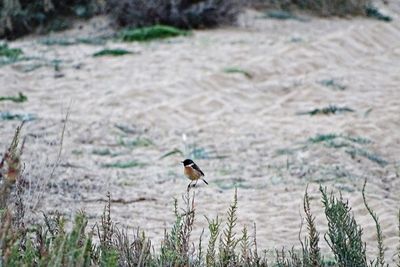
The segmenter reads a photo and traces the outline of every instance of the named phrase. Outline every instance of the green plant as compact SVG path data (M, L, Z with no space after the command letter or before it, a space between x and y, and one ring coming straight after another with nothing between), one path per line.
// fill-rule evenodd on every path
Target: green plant
M128 42L137 41L141 42L150 41L157 39L162 39L180 36L186 36L190 34L190 32L183 30L178 29L171 26L159 25L145 27L141 28L125 29L120 32L119 36L123 41Z
M340 198L336 198L332 193L328 197L327 189L320 186L320 191L322 195L322 200L325 210L325 214L328 221L328 231L325 235L325 239L335 256L336 261L340 267L357 266L367 266L366 251L365 244L362 240L362 229L360 225L359 226L351 213L351 209L348 204L349 203L343 200L340 194Z
M161 254L158 261L160 265L167 266L181 266L189 264L191 258L193 258L189 251L190 239L191 234L195 216L194 201L194 194L191 199L188 191L183 197L186 207L182 214L179 213L177 200L175 198L174 205L174 210L175 222L170 232L165 232L163 243L161 247Z
M93 54L93 57L108 56L120 56L129 54L133 54L134 53L124 49L105 49L103 50L102 50Z
M370 152L370 151L360 148L351 148L345 151L353 158L357 158L355 157L360 156L368 159L369 160L378 164L382 167L383 167L389 164L388 161L387 161L378 155Z
M361 137L357 136L344 135L340 134L331 133L327 134L319 134L315 136L308 139L306 143L315 144L322 144L327 147L336 149L345 148L344 152L350 155L353 159L357 157L362 157L367 159L383 167L389 164L389 162L376 153L374 153L363 147L363 145L371 144L373 142L366 138Z
M5 43L1 44L0 45L0 66L10 64L20 60L23 53L23 52L21 49L17 48L9 48L7 44Z
M226 69L225 67L223 71L226 73L239 73L244 75L245 77L250 79L253 78L253 75L249 72L237 67L227 67Z
M383 21L388 22L392 21L392 18L389 16L383 14L375 7L371 5L370 5L365 8L366 13L367 18L368 17L375 18L375 19Z
M220 261L223 266L228 266L232 264L236 261L236 257L235 250L238 243L234 229L236 225L237 217L236 213L237 211L237 189L235 189L234 197L233 201L228 210L227 215L227 220L225 228L222 233L220 237L220 242L219 253Z
M22 50L18 48L9 48L7 44L3 43L5 44L0 44L0 57L5 57L11 59L16 59L23 54Z
M206 217L206 219L208 223L208 227L210 234L210 236L207 248L206 257L206 265L209 266L215 266L217 261L216 254L216 244L220 231L221 222L217 216L215 219L210 219Z
M21 103L26 102L28 98L22 93L20 92L19 91L18 96L0 96L0 101L11 101L17 103Z
M354 112L356 111L352 109L347 107L338 107L333 105L329 105L328 107L321 108L317 108L310 111L302 112L298 112L297 115L308 115L312 116L321 114L324 115L337 114L349 112Z
M378 251L378 255L375 261L375 266L379 266L382 267L386 266L384 255L385 248L383 244L383 237L381 228L378 217L376 214L369 206L366 199L365 192L367 182L366 178L365 180L362 191L363 201L366 208L373 219L375 223L377 233Z

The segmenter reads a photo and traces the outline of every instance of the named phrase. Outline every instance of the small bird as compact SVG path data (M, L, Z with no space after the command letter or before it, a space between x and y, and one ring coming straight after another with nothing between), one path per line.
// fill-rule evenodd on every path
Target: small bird
M185 160L181 162L184 166L184 172L185 176L191 180L191 181L188 186L188 190L194 180L195 182L194 186L196 186L198 180L200 179L204 181L204 183L208 185L208 182L203 178L204 176L204 174L200 168L190 159L185 159Z

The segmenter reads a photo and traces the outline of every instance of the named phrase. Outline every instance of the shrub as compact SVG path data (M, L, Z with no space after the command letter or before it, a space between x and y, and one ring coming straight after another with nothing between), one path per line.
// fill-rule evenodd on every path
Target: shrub
M367 266L366 251L366 245L362 240L362 229L360 225L358 225L354 217L351 213L351 209L348 204L348 202L343 200L341 194L339 199L332 194L329 197L326 190L321 185L320 190L322 194L322 201L325 208L325 212L328 222L328 231L325 237L325 239L335 256L337 262L339 267L354 266Z
M108 0L108 10L119 26L126 27L142 27L160 24L172 26L183 29L202 28L206 28L235 23L238 16L243 6L242 0L153 0Z
M325 16L334 16L355 15L366 15L366 7L371 4L371 0L293 0L294 3L302 9L309 10L315 12L320 15Z
M90 17L100 12L104 9L105 5L102 0L68 0L64 1L44 0L0 0L0 38L14 39L23 35L36 31L41 32L62 30L67 28L71 24L67 18L72 17L76 17L85 18Z
M259 5L264 6L281 9L291 9L292 7L296 7L306 11L309 11L315 14L322 16L335 16L358 15L367 15L367 11L371 6L371 0L255 0L254 2Z

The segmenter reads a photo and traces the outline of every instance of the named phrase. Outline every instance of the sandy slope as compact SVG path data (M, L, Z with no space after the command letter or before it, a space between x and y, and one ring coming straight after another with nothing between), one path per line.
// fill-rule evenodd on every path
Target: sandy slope
M205 217L223 216L233 197L234 185L238 185L239 213L238 226L257 224L259 247L268 248L297 245L303 192L308 184L312 199L312 207L322 232L327 228L317 187L321 184L335 190L341 189L350 202L358 222L364 226L364 240L375 241L374 225L362 202L361 191L364 178L368 178L367 197L382 221L388 259L392 257L398 240L396 236L396 217L400 204L400 167L399 163L400 145L400 25L397 17L391 24L362 18L346 19L311 19L307 22L258 19L260 14L250 12L246 16L242 27L194 32L193 36L146 44L109 42L102 46L79 44L71 46L45 46L38 41L43 37L30 38L10 44L24 49L26 54L52 60L61 60L59 72L53 66L41 67L29 72L21 71L28 63L18 63L0 69L1 96L23 91L30 100L23 104L0 102L0 111L35 113L39 119L26 124L24 133L28 135L25 154L27 174L34 180L39 179L48 182L43 196L32 190L28 197L35 203L40 199L38 210L48 211L56 208L69 217L79 209L85 209L93 221L99 220L104 203L96 200L105 196L106 191L111 190L114 199L141 200L130 204L113 204L114 220L129 228L142 227L156 243L173 220L172 211L173 198L181 199L188 182L181 174L180 154L160 159L162 155L176 148L188 153L194 145L205 159L196 159L211 185L196 189L197 218L194 231L197 236L206 225ZM338 138L337 142L346 142L347 147L333 148L324 143L312 144L306 140L317 135L330 133L368 139L364 144ZM71 102L70 115L65 136L61 165L50 180L51 165L55 162L64 115ZM353 108L355 112L335 115L301 116L296 113L330 105ZM104 46L130 49L138 54L119 57L91 57ZM96 19L90 25L63 34L76 37L104 30L104 20ZM10 140L17 122L0 123L1 147L5 147ZM352 159L349 145L386 160L389 164L382 166L357 153ZM125 169L105 168L104 163L139 161L143 166ZM239 73L231 74L222 71L228 67L238 67L251 73L252 79ZM347 88L343 90L323 85L320 81L331 80ZM139 139L143 141L130 146L121 144ZM374 251L375 243L369 242L368 251ZM108 149L112 155L94 155L104 152ZM120 130L115 126L124 126L125 132Z

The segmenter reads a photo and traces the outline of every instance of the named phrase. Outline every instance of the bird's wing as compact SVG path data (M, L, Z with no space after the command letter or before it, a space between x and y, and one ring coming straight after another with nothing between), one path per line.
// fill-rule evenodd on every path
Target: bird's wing
M202 176L205 176L201 169L195 164L194 165L193 163L192 168L201 173Z

